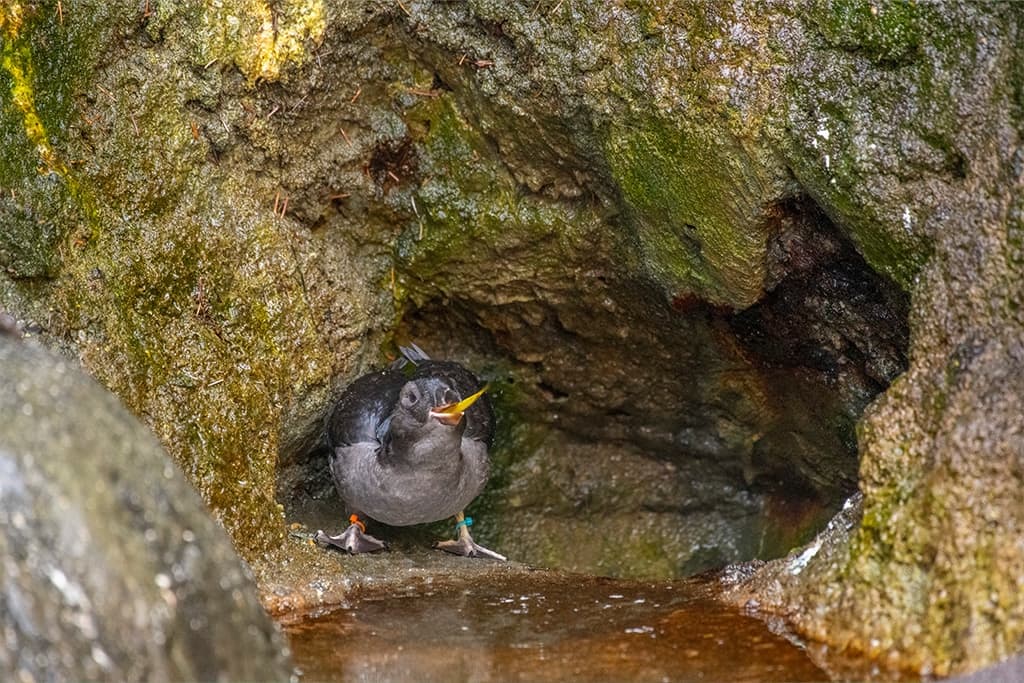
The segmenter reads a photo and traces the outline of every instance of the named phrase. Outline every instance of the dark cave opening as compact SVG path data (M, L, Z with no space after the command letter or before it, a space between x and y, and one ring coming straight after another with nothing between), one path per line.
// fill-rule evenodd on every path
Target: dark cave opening
M660 577L682 576L737 561L780 556L818 531L857 486L856 422L868 403L906 368L908 298L898 287L873 271L809 200L793 200L777 206L769 251L769 289L758 303L742 311L725 310L696 301L685 307L676 306L648 282L603 272L584 293L574 293L566 283L534 283L535 296L499 303L437 294L408 309L395 329L395 339L415 342L436 357L460 360L490 382L500 421L491 484L473 506L474 514L488 520L479 537L520 561L599 574ZM324 444L311 438L280 461L278 495L291 518L310 524L340 519L341 507L331 483Z

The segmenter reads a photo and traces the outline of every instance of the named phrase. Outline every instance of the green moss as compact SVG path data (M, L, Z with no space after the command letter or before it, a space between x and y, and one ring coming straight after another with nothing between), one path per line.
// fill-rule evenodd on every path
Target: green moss
M213 194L181 211L102 234L88 251L65 268L56 297L59 311L70 319L85 315L99 332L95 340L82 345L83 356L100 380L149 423L230 532L240 550L251 558L277 541L283 530L281 511L273 498L279 422L289 399L329 373L329 367L296 277L285 235L269 216L243 210L244 200L231 199L233 230L212 235L191 212L215 222L229 217L212 205L230 194ZM302 357L302 366L292 364L294 357ZM218 183L218 192L230 192Z
M0 32L4 38L0 47L0 81L4 106L0 116L0 189L11 198L0 205L0 219L6 228L0 234L0 264L17 277L54 277L60 265L62 257L61 245L75 225L84 224L91 231L96 224L96 210L92 192L79 182L71 161L61 157L60 147L69 137L74 121L75 95L91 75L105 40L127 21L129 3L68 3L25 4L13 1L0 11Z
M289 228L272 214L270 202L260 202L248 177L228 177L207 162L206 142L193 136L184 102L197 87L187 71L162 67L158 51L143 51L138 68L117 71L90 110L93 152L103 163L84 165L79 175L81 186L103 198L96 210L101 229L69 251L51 295L55 315L71 330L79 330L79 351L90 370L152 428L230 532L239 550L251 559L277 542L283 533L283 515L273 496L281 414L291 400L330 375L330 365L315 325L298 268Z
M33 59L21 3L14 3L0 11L0 64L5 105L0 125L5 143L0 154L0 176L5 201L0 206L0 216L5 228L0 235L0 264L15 275L29 277L54 274L58 260L54 247L62 240L66 230L53 219L67 199L67 187L61 177L67 171L55 154L37 109Z
M890 278L906 291L910 292L918 273L931 256L932 244L918 232L908 231L902 223L907 219L900 215L878 216L879 205L872 203L873 197L864 190L864 174L868 172L858 160L859 151L850 144L838 142L838 136L846 134L840 125L831 126L834 153L830 154L829 165L822 164L820 152L812 147L801 147L789 156L793 171L804 188L833 221L852 239L859 252L874 270ZM906 210L910 212L909 199Z
M27 3L14 2L0 12L8 17L7 27L13 31L5 42L4 53L11 51L20 53L28 72L28 85L32 90L33 105L49 145L59 147L67 138L75 122L76 96L90 80L96 65L114 35L122 34L132 21L140 21L137 4L128 0L98 3L86 0L61 0L50 1Z
M931 256L933 246L925 228L927 200L923 201L912 188L918 179L938 178L958 180L970 174L968 144L962 136L962 114L957 92L986 69L978 37L995 26L988 18L979 27L979 13L958 5L897 1L828 0L813 5L806 17L834 50L821 51L818 64L808 64L788 82L790 104L784 135L799 144L788 160L801 184L852 239L871 266L910 292L918 273ZM864 58L883 68L869 66Z
M595 249L592 234L600 227L590 210L546 201L524 192L495 158L483 136L460 116L451 97L443 96L416 106L408 115L409 127L417 137L420 175L425 178L408 201L416 207L410 223L396 242L394 259L399 277L399 295L407 292L419 301L439 295L457 298L469 281L483 287L496 278L492 266L499 254L516 255L515 261L505 259L507 276L529 273L528 279L548 269L557 269L563 265L562 256L588 240ZM415 286L405 290L405 281L415 281Z
M684 132L659 119L650 119L637 122L624 122L610 130L605 143L607 160L628 208L638 245L652 274L672 293L693 293L712 302L740 307L751 304L760 295L764 274L765 234L750 227L758 209L748 198L760 196L759 181L754 170L756 164L729 134L695 131Z
M897 234L878 220L874 220L864 212L864 207L853 197L857 186L853 184L850 188L850 195L840 192L830 195L824 204L832 206L833 215L842 216L845 229L856 245L859 252L874 270L889 277L905 291L910 292L917 275L931 257L932 245L924 239L912 234Z
M828 42L844 49L861 53L877 63L885 65L894 65L908 62L917 56L921 48L924 28L922 3L905 0L820 0L812 10L811 16Z

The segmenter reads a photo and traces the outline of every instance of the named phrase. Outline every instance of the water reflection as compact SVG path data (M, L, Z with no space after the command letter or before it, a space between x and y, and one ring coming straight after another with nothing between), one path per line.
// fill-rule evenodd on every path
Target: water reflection
M769 631L763 623L715 602L702 582L643 583L547 574L523 587L523 581L490 577L470 587L428 586L393 597L364 596L355 606L287 627L296 661L307 681L481 681L679 681L792 682L829 680L829 675L816 665L803 648Z

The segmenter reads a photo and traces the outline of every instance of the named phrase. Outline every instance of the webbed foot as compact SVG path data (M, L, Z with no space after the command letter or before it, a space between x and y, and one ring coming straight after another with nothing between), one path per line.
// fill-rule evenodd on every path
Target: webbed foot
M467 557L480 557L503 561L507 561L506 557L477 544L472 538L468 528L473 522L472 518L467 518L460 512L456 517L456 526L459 536L458 540L440 541L436 542L433 547L450 553Z
M351 554L374 552L386 549L386 543L370 535L365 533L365 526L354 514L350 519L351 523L342 533L336 536L332 536L321 530L317 531L313 538L319 544L325 547L333 547Z
M503 561L507 561L506 557L477 544L470 537L452 541L439 541L434 544L434 548L442 550L449 553L469 557L483 557Z

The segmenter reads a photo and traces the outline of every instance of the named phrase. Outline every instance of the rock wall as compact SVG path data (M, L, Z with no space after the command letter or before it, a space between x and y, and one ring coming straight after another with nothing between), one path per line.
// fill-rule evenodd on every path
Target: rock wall
M795 163L793 171L851 233L871 261L884 270L886 257L868 243L881 237L880 247L914 243L928 244L929 256L912 280L910 369L867 411L859 426L863 512L858 526L781 565L769 567L755 583L761 600L782 608L805 634L922 671L943 674L1000 659L1024 647L1024 606L1019 599L1021 508L1017 499L1023 454L1021 360L1024 329L1018 306L1024 291L1020 257L1021 125L1020 13L995 6L897 5L872 14L854 12L823 17L819 37L825 50L806 66L822 131L835 128L826 121L842 120L841 133L815 137L808 125L802 150L818 160L810 174ZM830 153L835 184L821 159ZM828 185L855 191L821 191Z

